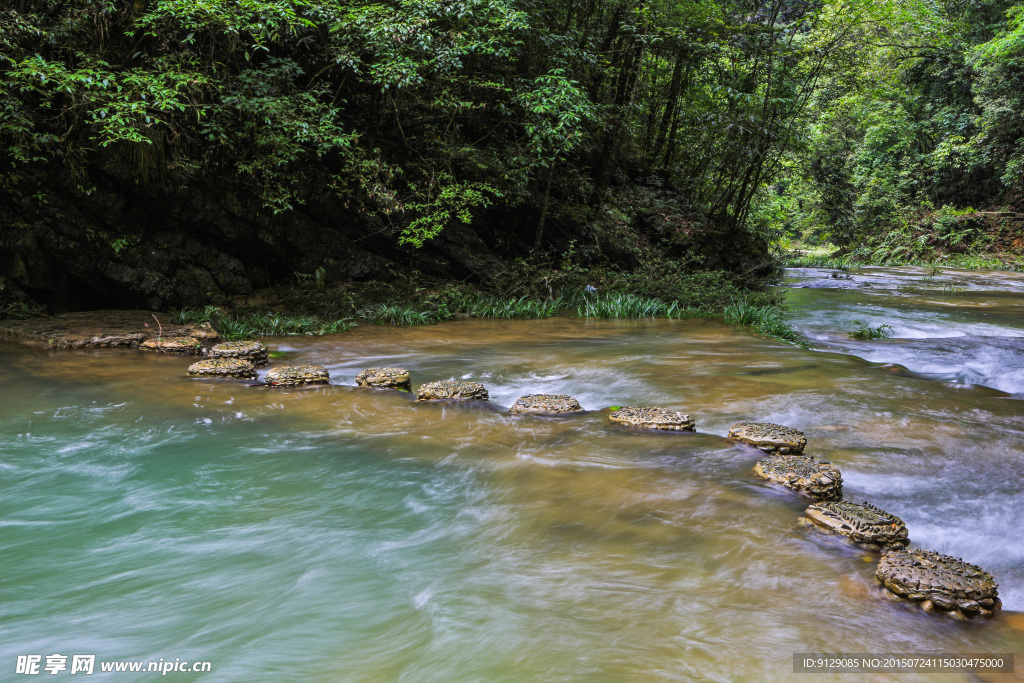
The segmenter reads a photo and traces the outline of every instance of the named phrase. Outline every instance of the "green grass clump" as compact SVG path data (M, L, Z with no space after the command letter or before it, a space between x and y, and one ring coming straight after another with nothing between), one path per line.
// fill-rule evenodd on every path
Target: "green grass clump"
M577 309L577 314L582 317L613 318L636 318L659 317L671 318L692 317L696 312L680 306L679 302L667 303L658 299L631 294L584 294L579 295Z
M314 316L290 316L273 313L252 313L236 315L223 315L216 306L207 306L201 309L183 309L172 315L172 322L179 324L197 324L208 322L218 331L225 340L243 340L266 336L319 335L344 332L356 325L348 319L327 320Z
M525 319L548 318L565 309L567 305L565 300L561 297L550 299L537 299L524 296L519 298L485 297L481 296L474 301L468 303L465 308L464 314L469 317L490 318L521 318Z
M767 305L758 305L743 299L726 307L723 313L723 318L726 322L753 327L756 331L766 336L776 338L803 348L811 348L807 342L791 324L786 318L783 310L777 306Z
M385 325L424 325L438 322L444 319L435 312L424 310L418 310L412 306L399 304L382 304L365 308L359 312L360 318L369 323Z
M208 305L202 308L184 308L178 311L171 316L172 323L181 325L190 324L199 324L205 322L210 322L219 316L220 311L218 306Z
M870 327L861 321L856 320L851 321L859 327L848 333L850 338L860 340L872 340L892 337L893 327L885 323L876 327Z

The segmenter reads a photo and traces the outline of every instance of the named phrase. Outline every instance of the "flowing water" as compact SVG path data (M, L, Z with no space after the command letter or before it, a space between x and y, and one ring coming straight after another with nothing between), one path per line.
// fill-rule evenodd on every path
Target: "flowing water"
M176 681L530 681L783 680L793 677L793 653L1024 652L1024 319L1021 275L988 273L929 276L923 271L873 269L834 279L828 271L791 271L789 297L797 324L817 345L809 352L716 321L591 321L565 317L536 321L463 321L418 328L360 328L337 336L269 340L291 360L326 365L334 379L330 387L282 390L183 377L186 360L163 355L112 351L44 352L8 342L0 344L0 540L4 561L0 582L0 679L12 678L17 654L96 654L99 660L201 660L213 663L209 674L168 673ZM958 622L885 599L872 576L877 558L797 523L808 502L753 475L757 452L722 439L738 420L774 421L805 430L811 452L840 466L850 500L867 500L906 519L914 544L974 561L996 575L1006 611L993 620ZM479 379L491 390L492 405L418 404L405 394L351 387L360 368L385 364L408 367L415 383L452 377ZM613 426L601 408L632 403L686 409L697 421L697 434L647 434ZM592 412L558 419L508 415L500 410L525 393L570 393ZM854 321L893 325L893 339L857 342L846 336ZM155 674L99 674L99 680L150 680ZM882 675L846 676L852 680L889 680Z

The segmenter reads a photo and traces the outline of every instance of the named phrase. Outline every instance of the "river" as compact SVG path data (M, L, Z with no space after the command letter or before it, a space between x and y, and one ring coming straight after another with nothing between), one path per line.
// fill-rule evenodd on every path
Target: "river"
M50 352L0 342L0 540L4 561L0 585L0 679L7 680L18 655L93 654L100 660L210 661L210 674L167 674L182 681L524 681L785 680L793 677L793 653L1024 652L1024 282L1019 274L901 269L789 270L787 295L795 324L817 347L806 351L718 321L470 320L413 328L362 327L337 336L267 340L290 360L323 364L332 374L330 387L282 390L184 377L187 360L166 355L101 350ZM809 452L841 467L848 500L871 502L905 519L914 545L961 557L995 574L1006 611L994 619L959 622L885 599L872 576L877 557L796 523L808 502L753 475L757 452L724 441L729 425L741 420L780 422L806 431ZM404 394L352 387L358 370L385 363L411 369L414 384L445 378L476 379L489 387L493 407L421 404ZM602 407L645 404L684 409L697 421L696 434L644 434L612 425ZM560 419L510 415L498 409L526 393L570 393L592 412ZM892 325L893 338L862 342L848 339L854 322ZM154 674L100 674L98 680L150 680ZM891 680L880 673L849 680Z

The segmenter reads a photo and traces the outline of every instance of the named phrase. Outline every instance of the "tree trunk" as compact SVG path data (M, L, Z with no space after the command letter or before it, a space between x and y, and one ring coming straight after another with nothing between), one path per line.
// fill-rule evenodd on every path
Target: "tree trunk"
M541 212L538 224L533 251L536 252L539 250L541 243L545 224L554 172L556 163L552 161L546 181L544 197L542 203Z

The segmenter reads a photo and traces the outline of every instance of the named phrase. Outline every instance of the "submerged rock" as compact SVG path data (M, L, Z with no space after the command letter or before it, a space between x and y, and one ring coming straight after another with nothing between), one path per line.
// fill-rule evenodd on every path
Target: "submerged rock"
M489 394L486 388L481 384L477 382L457 380L444 380L421 385L417 393L417 400L423 401L436 400L489 400Z
M731 427L728 434L729 439L748 444L769 453L776 452L782 454L801 454L806 446L806 439L802 431L774 423L740 422Z
M754 469L762 477L808 495L817 500L842 500L842 479L839 469L828 462L820 461L808 456L780 455L773 455L757 462Z
M248 360L257 366L268 364L268 350L260 341L233 341L218 344L212 347L207 354L211 358L234 358Z
M269 386L294 386L310 384L329 384L329 374L327 369L321 366L311 365L287 365L274 368L268 371L265 380Z
M845 536L855 543L869 550L876 551L883 549L903 549L908 543L908 532L903 520L867 503L860 504L844 501L816 503L808 507L805 514L817 526Z
M694 422L687 413L658 407L622 407L610 414L609 419L614 422L625 425L667 431L695 431Z
M917 549L892 551L883 555L876 570L876 577L891 594L919 604L925 610L947 612L959 618L982 616L990 616L1001 609L1001 602L997 594L998 585L991 574L974 565L960 559L930 551Z
M563 414L584 411L576 399L568 395L532 394L519 398L510 408L510 412L515 413L548 414Z
M228 377L246 379L255 379L257 375L254 364L247 360L235 358L218 358L198 361L189 366L187 372L191 376Z
M387 367L371 368L361 371L355 378L357 385L367 387L397 389L407 391L411 390L411 381L409 371L403 368Z
M140 344L140 348L147 350L152 350L167 353L190 355L197 355L202 353L202 344L196 337L164 337L148 339L144 341Z

